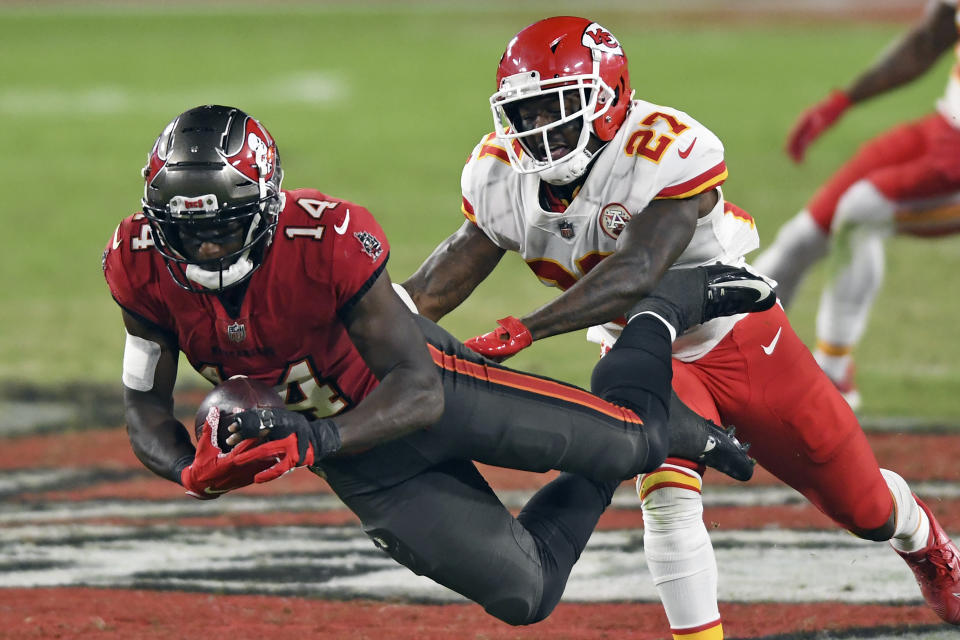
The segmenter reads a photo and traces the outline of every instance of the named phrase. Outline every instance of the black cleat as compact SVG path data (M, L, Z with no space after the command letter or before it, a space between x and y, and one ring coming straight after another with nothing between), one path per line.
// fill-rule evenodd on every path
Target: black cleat
M670 323L679 334L694 326L718 317L768 310L776 303L775 290L761 277L744 269L719 264L694 268L672 269L664 273L654 290L631 309L626 317L631 318L641 312L650 311L658 314Z
M765 311L771 308L776 302L775 290L761 277L742 269L717 264L698 268L706 271L706 292L704 298L700 323L719 317L751 312Z
M698 461L739 481L748 481L752 476L756 461L748 455L750 444L742 444L735 436L735 427L725 429L708 420L707 422L710 433L705 450L700 456Z

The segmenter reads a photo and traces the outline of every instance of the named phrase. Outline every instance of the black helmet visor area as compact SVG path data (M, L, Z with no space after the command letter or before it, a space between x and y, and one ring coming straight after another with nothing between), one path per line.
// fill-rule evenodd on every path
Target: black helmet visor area
M247 254L258 262L276 227L279 210L279 194L273 193L262 200L232 208L226 208L212 214L186 215L171 213L169 207L159 208L142 202L143 212L151 226L155 242L155 248L164 259L171 274L178 285L193 292L216 293L242 281L238 281L212 290L196 286L186 276L186 266L195 265L206 271L221 273ZM200 246L206 242L215 243L225 248L227 252L215 258L200 259Z
M226 211L209 219L201 217L196 219L172 215L166 223L164 230L165 237L173 249L187 260L204 268L209 268L206 263L214 266L215 261L201 259L200 248L205 242L221 246L227 253L216 261L223 260L228 266L238 258L245 248L248 233L254 218L260 211L259 206L253 205Z

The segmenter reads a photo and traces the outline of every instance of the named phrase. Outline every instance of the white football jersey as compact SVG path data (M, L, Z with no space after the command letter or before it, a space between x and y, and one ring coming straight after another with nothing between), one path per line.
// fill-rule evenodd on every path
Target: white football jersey
M937 103L937 110L955 127L960 128L960 76L960 46L957 46L956 51L958 59L948 76L948 80L944 95ZM957 8L957 0L940 0L945 4ZM960 29L960 13L954 16L959 31Z
M653 199L687 198L719 187L728 176L721 141L704 126L680 110L636 100L617 134L600 153L582 187L562 214L541 207L538 174L518 174L510 165L506 151L493 133L483 138L470 155L462 174L463 213L499 247L518 252L543 283L566 290L616 248L617 238L630 218L641 214ZM673 266L691 267L719 262L736 266L745 265L744 255L760 245L753 218L724 200L722 194L712 212L700 219L692 240ZM712 349L742 316L716 319L695 328L674 342L674 357L692 361ZM618 330L617 325L607 324L605 330Z

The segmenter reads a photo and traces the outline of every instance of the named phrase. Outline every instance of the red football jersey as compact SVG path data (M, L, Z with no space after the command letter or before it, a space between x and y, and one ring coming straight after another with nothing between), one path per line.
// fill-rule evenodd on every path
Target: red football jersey
M241 373L276 387L291 410L313 410L318 417L333 415L362 400L378 383L358 353L337 313L357 300L385 266L390 251L384 232L367 209L310 189L284 191L285 200L273 242L260 267L252 275L238 315L232 318L215 295L192 293L176 285L159 253L155 250L150 227L142 212L122 220L104 251L103 271L113 297L121 306L175 335L181 350L196 370L215 383Z

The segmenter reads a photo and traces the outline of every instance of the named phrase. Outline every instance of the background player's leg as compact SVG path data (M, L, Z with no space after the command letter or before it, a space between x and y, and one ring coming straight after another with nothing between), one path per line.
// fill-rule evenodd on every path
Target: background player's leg
M777 281L777 294L782 304L788 307L792 302L796 292L811 267L827 254L830 242L828 233L817 224L808 209L803 209L781 227L772 243L752 261L752 265L760 272Z
M834 246L830 263L831 269L829 282L822 291L817 317L817 346L814 354L818 363L855 410L859 407L860 399L852 381L852 351L863 336L871 308L883 280L884 264L884 242L891 232L895 205L870 182L863 180L853 185L839 201L833 227Z
M780 228L773 243L751 262L761 272L778 281L778 294L783 305L789 307L800 284L811 267L828 252L839 201L852 185L881 168L895 166L912 160L925 153L924 128L930 126L927 118L895 127L867 142L822 185L803 209Z
M449 461L390 488L361 490L345 465L328 472L328 481L348 507L362 520L364 531L393 558L419 575L424 575L482 605L488 613L512 625L529 624L547 617L559 601L570 573L618 483L598 483L570 474L562 474L535 494L517 519L511 516L470 461Z

